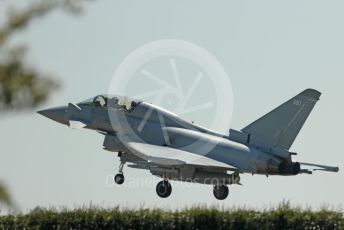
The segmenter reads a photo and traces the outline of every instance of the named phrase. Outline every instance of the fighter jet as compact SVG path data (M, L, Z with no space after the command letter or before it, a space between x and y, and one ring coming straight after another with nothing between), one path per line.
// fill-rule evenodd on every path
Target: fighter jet
M99 95L90 99L76 104L70 103L66 106L57 107L39 111L38 113L55 121L76 129L84 128L94 130L105 136L103 146L105 150L117 152L120 162L118 173L113 180L118 184L122 184L124 180L123 168L126 163L132 168L148 170L154 175L163 179L156 185L156 193L162 198L168 198L173 190L169 181L174 180L212 185L214 197L222 201L227 197L229 192L228 185L240 184L240 173L266 175L293 176L305 173L310 174L316 170L335 172L339 171L338 167L298 162L294 162L291 157L298 154L290 151L291 146L319 98L321 93L313 89L307 89L257 120L240 130L229 129L228 135L222 134L185 120L173 113L150 103L123 96Z

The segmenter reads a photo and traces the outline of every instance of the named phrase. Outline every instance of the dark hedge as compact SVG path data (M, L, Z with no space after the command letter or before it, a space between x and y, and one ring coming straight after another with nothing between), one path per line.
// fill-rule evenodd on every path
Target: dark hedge
M116 209L103 209L93 208L57 211L55 210L41 210L32 212L27 214L0 216L0 230L28 229L57 229L61 230L82 229L121 229L126 230L131 229L135 230L142 229L159 229L163 230L176 229L203 229L207 230L214 229L344 229L343 213L335 211L325 210L316 211L304 210L298 208L280 207L276 209L262 211L242 209L228 210L222 210L214 208L194 208L175 211L166 211L158 209L124 210Z

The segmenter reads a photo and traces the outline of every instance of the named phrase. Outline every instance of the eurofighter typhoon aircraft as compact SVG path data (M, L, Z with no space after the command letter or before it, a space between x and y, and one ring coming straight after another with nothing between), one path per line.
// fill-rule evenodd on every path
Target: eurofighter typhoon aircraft
M100 95L77 104L69 103L68 106L57 107L40 111L38 113L53 120L74 128L87 128L97 131L105 136L103 145L105 150L117 152L120 159L119 173L113 179L118 184L124 183L123 167L127 162L131 168L150 170L153 175L163 178L156 186L156 193L164 199L171 195L172 187L168 180L176 180L213 185L213 194L217 199L222 200L228 196L228 185L235 184L240 184L240 174L245 173L267 175L293 176L304 173L310 174L316 170L338 172L339 168L330 166L297 162L292 162L292 156L297 154L289 151L290 148L314 106L319 99L321 93L313 89L307 89L239 131L231 129L228 135L223 135L187 121L164 109L146 102L121 96Z

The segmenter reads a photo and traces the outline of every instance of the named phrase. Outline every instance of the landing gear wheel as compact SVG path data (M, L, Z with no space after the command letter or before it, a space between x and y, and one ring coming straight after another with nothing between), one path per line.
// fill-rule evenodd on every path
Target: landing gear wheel
M169 197L172 191L172 187L170 183L166 180L159 182L156 187L156 193L157 193L159 197L164 198L165 198Z
M221 200L222 200L226 199L229 193L229 190L227 185L214 185L213 192L214 195L216 199Z
M119 173L120 174L116 174L116 176L114 178L115 183L119 184L119 185L124 183L124 181L125 179L123 174Z

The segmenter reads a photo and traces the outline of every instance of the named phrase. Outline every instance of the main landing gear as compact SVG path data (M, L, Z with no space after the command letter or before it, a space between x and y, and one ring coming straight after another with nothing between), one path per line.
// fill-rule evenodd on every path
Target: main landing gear
M221 200L222 200L226 199L229 193L229 190L227 185L214 185L213 192L214 195L216 199Z
M170 183L168 182L170 181L164 180L160 182L159 182L156 187L156 193L157 193L159 197L164 198L165 198L169 197L172 191L172 187Z
M121 160L119 168L119 173L115 175L114 180L116 184L120 185L124 183L125 179L123 173L123 169L125 162L122 162Z
M170 196L172 192L172 187L168 180L164 180L160 182L159 182L156 187L156 192L158 196L162 198L166 198ZM219 184L221 185L214 185L213 192L214 195L216 199L221 200L223 200L227 198L229 193L229 189L227 185Z

